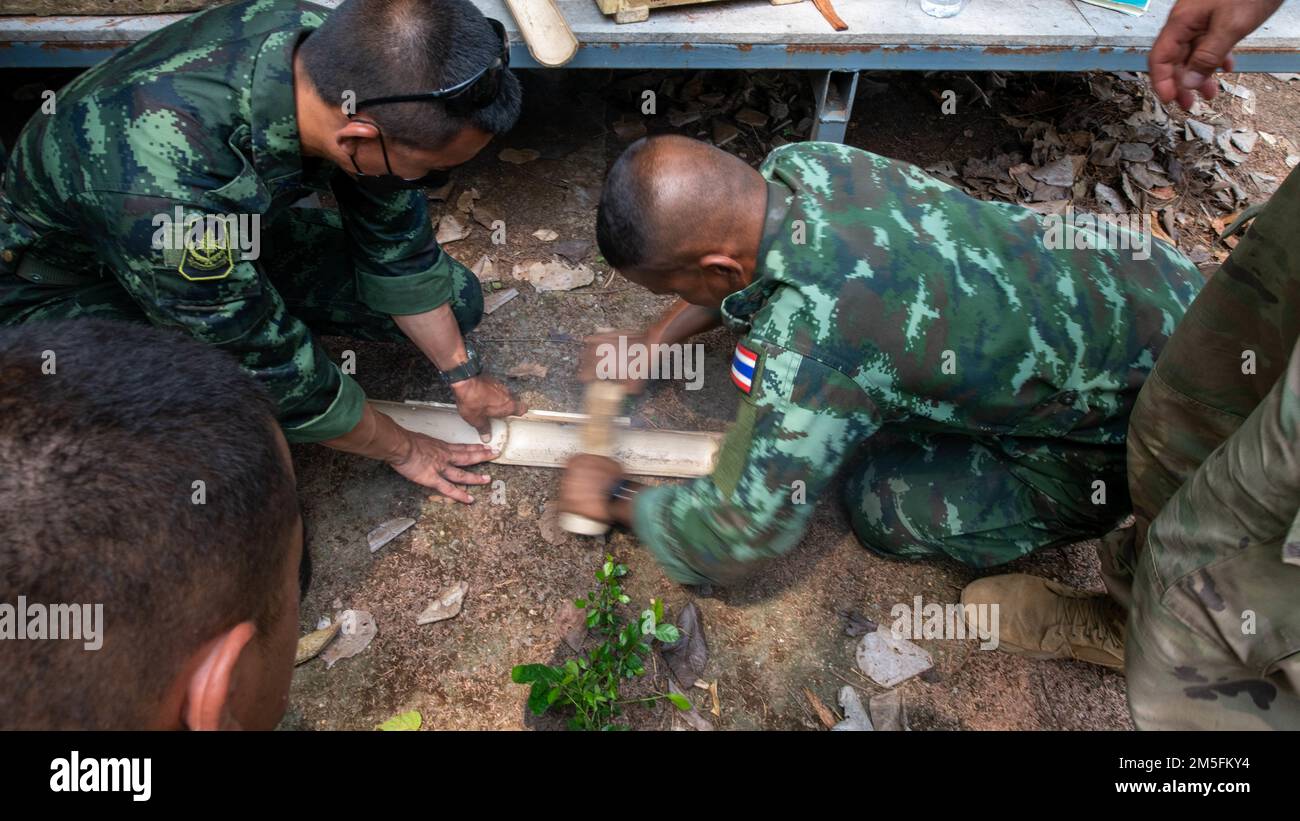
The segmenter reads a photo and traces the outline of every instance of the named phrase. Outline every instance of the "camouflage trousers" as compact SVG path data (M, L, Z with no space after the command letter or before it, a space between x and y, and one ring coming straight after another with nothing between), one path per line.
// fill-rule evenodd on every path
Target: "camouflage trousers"
M264 229L259 265L283 300L288 311L318 334L345 336L372 341L410 343L388 314L372 310L358 299L349 244L337 212L322 208L291 208ZM147 323L146 313L107 271L101 276L86 274L85 281L73 284L36 283L11 275L0 275L0 324L15 324L30 321L94 317ZM463 335L478 326L483 314L483 294L477 278L461 266L455 266L451 307Z
M949 557L982 569L1006 563L1036 550L1100 536L1130 512L1122 445L1089 445L1058 440L976 438L952 434L889 433L887 429L867 442L863 461L849 474L844 486L844 499L852 528L862 544L877 553L898 558Z
M1300 243L1294 234L1300 221L1300 174L1292 173L1196 299L1164 349L1136 401L1128 433L1129 480L1136 524L1108 535L1102 542L1102 561L1109 591L1129 610L1125 657L1131 714L1141 729L1300 728L1300 461Z

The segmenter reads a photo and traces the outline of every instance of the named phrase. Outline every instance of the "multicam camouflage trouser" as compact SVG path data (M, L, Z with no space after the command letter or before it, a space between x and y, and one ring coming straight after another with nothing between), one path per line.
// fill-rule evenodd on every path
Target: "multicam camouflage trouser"
M284 301L289 313L303 321L316 333L385 342L409 342L388 314L374 311L358 300L348 241L337 212L321 208L290 208L263 231L260 261L267 276ZM108 272L98 279L94 273L79 276L45 277L39 282L0 273L0 324L88 317L147 322L146 314ZM460 266L455 266L451 306L463 335L477 326L483 316L483 297L479 281Z
M975 567L990 567L1008 562L1041 548L1071 543L1103 534L1129 513L1123 447L1082 445L1068 442L1008 438L983 440L959 435L882 434L869 440L862 462L850 473L844 485L845 502L853 530L863 545L876 552L898 558L923 558L945 555Z
M1291 174L1203 290L1164 349L1132 412L1128 437L1129 476L1136 526L1112 533L1103 541L1102 560L1111 594L1129 608L1126 657L1130 707L1136 725L1143 729L1300 728L1300 449L1300 244L1295 233L1300 222L1300 174Z

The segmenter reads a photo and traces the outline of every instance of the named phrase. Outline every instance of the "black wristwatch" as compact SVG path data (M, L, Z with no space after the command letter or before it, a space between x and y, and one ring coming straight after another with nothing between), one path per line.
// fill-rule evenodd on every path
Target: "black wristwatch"
M481 374L482 366L476 350L467 340L466 342L467 361L446 371L440 371L439 376L443 384L447 386L473 378Z

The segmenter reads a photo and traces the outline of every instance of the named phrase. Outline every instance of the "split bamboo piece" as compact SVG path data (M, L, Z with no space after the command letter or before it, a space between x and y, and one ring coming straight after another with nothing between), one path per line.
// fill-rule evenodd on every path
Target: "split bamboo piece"
M579 44L567 21L553 0L505 0L516 22L532 57L545 67L559 67L569 62L576 54Z
M688 478L708 475L713 472L723 437L723 433L633 428L625 416L610 419L614 435L610 457L619 461L630 475ZM487 444L501 452L494 463L537 467L560 468L573 456L586 451L582 438L589 418L586 414L533 410L523 416L491 420L491 439ZM476 430L461 419L453 404L413 401L404 402L372 401L375 409L389 416L405 428L453 443L476 444L482 442Z

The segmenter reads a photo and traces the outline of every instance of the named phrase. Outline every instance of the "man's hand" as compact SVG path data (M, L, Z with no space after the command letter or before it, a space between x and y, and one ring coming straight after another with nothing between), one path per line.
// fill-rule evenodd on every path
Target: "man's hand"
M455 397L458 410L462 418L479 432L483 442L489 441L491 432L490 419L524 415L528 409L525 403L516 399L502 383L488 376L481 375L454 383L451 387Z
M406 478L436 490L451 498L466 504L473 502L473 497L451 483L478 485L489 483L490 476L472 473L460 468L496 458L498 453L483 445L450 444L403 428L386 415L377 411L368 401L363 408L361 419L352 430L341 436L321 443L334 449L385 461Z
M627 524L616 517L610 498L610 491L623 475L622 466L617 461L605 457L587 454L581 454L574 457L567 463L560 485L559 510L602 522L609 523Z
M1216 70L1232 71L1234 66L1231 50L1239 41L1258 27L1281 5L1282 0L1177 0L1149 55L1149 66L1151 83L1159 98L1166 103L1176 99L1183 108L1191 108L1197 92L1211 100L1217 92Z
M471 504L475 500L466 491L452 483L471 485L482 485L490 482L491 476L463 470L462 466L474 465L489 460L498 454L484 445L451 444L416 432L408 431L409 447L404 454L389 460L389 464L401 475L415 482L438 491L447 497L466 504Z

